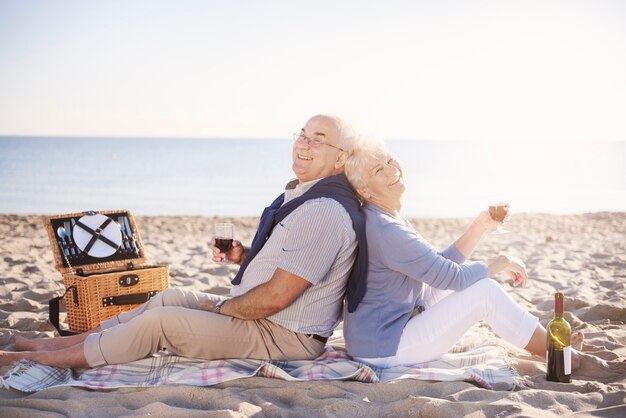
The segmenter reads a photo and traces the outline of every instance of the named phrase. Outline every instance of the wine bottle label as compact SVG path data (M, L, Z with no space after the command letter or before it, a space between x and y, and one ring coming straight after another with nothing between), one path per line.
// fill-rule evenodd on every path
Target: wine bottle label
M564 363L564 374L566 375L570 375L571 373L571 346L566 346L568 347L564 347L563 351Z

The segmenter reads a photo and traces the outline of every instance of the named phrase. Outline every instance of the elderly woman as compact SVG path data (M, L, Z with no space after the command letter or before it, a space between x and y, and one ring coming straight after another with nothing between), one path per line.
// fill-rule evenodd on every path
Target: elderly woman
M346 312L344 327L347 351L361 361L384 368L400 365L409 365L436 359L448 351L472 325L483 319L503 339L534 354L546 358L546 331L536 318L525 310L495 281L489 278L500 272L506 272L512 277L514 286L526 286L527 274L523 261L501 254L485 261L466 262L484 234L498 226L498 222L491 219L487 211L480 214L458 240L442 252L435 250L411 225L401 214L402 199L405 189L402 166L388 152L382 141L362 138L357 150L347 161L345 171L348 178L364 202L369 261L366 294L355 312ZM574 333L572 367L583 375L604 378L624 374L624 363L605 361L580 351L583 344L581 333Z

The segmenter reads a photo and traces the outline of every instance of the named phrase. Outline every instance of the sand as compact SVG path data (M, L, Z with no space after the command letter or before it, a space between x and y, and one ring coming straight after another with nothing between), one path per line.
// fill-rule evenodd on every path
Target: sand
M292 416L363 417L378 416L473 416L626 416L626 377L607 382L573 378L571 385L546 382L544 362L497 339L485 325L480 331L508 349L518 371L533 382L534 387L511 392L486 390L465 382L445 383L408 380L382 384L350 382L325 382L295 383L257 377L237 380L211 387L163 386L157 388L98 391L64 387L28 394L0 388L0 417L98 416L237 417ZM516 214L508 226L510 234L485 237L473 259L483 259L499 251L522 257L529 268L530 284L526 289L514 289L505 275L497 277L514 298L546 324L552 316L553 293L557 289L565 291L567 316L574 329L584 331L589 342L606 348L596 354L606 359L625 359L626 350L626 213L595 213L574 215ZM40 217L2 215L0 221L0 348L12 349L12 335L18 332L32 336L53 336L53 329L47 320L47 301L62 292L61 276L54 269L52 254ZM138 217L137 222L150 260L170 265L172 286L224 294L228 293L230 279L235 271L234 267L217 265L211 262L208 244L214 222L227 220L235 223L237 238L249 243L256 227L257 218L165 217ZM462 233L470 219L413 219L414 226L437 247L443 248Z

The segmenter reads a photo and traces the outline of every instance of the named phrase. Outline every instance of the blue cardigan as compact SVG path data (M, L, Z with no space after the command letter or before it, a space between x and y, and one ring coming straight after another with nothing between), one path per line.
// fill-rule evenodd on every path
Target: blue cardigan
M453 244L440 254L406 221L400 222L378 206L366 203L364 207L366 218L366 232L368 244L368 273L366 293L355 312L345 312L344 323L344 335L348 353L353 356L365 358L389 357L396 354L402 332L414 309L421 302L424 283L436 288L443 289L461 290L488 276L488 269L485 263L481 262L464 263L464 257Z

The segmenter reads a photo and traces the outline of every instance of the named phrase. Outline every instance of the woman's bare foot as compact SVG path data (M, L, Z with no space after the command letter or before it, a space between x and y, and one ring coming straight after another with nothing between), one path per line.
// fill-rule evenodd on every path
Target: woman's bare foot
M584 351L585 352L606 352L607 348L606 347L594 345L586 342L584 337L584 333L580 331L576 331L572 333L571 341L571 345L573 349L580 352ZM619 357L616 355L609 359L613 359Z
M571 340L571 346L574 350L579 351L583 351L584 339L584 335L581 331L577 331L572 333Z
M572 351L572 376L579 376L588 377L596 379L611 379L626 375L626 362L618 361L607 361L591 354L578 351Z
M582 351L588 348L600 348L593 345L585 344L584 339L584 334L579 331L572 333L571 341L572 353L571 360L572 376L586 377L596 379L611 379L626 375L626 362L614 361L608 361L594 355Z

